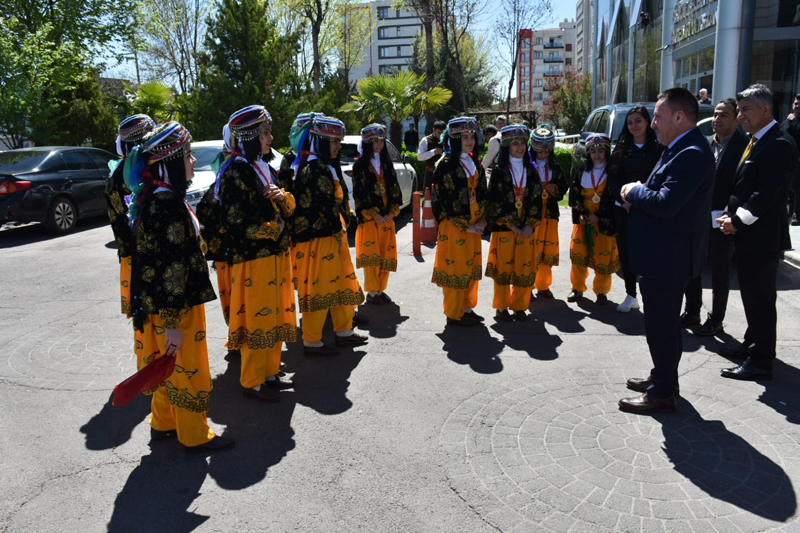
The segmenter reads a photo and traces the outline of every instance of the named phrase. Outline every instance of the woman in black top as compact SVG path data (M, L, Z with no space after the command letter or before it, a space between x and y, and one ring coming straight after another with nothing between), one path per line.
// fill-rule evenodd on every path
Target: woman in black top
M627 296L625 300L617 307L617 311L626 312L640 307L637 297L636 284L636 276L631 270L629 260L627 236L627 221L630 205L621 201L620 192L623 184L639 181L645 183L665 148L657 142L655 134L650 125L651 119L647 109L642 106L635 106L628 111L621 135L610 159L609 188L614 204L614 212L617 232L616 236Z

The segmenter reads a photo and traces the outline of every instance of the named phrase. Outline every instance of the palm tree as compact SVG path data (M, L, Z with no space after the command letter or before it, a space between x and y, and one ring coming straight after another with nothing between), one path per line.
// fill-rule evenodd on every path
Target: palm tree
M172 119L175 113L175 109L173 103L173 93L170 87L161 81L155 80L150 80L138 86L131 103L131 108L134 113L143 113L148 115L153 118L156 122L165 122Z
M425 90L425 77L408 71L401 71L394 74L380 74L361 79L357 84L358 95L351 96L353 100L339 109L346 113L355 113L364 124L388 118L391 122L390 131L390 141L399 148L402 140L402 121L408 116L437 112L452 98L452 92L448 89L437 87Z

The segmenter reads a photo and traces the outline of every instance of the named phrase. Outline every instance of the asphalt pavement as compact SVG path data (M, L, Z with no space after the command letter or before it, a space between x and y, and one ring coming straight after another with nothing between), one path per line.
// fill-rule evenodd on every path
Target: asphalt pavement
M440 289L430 283L434 251L426 246L423 258L411 256L411 216L406 212L398 220L399 271L391 276L388 291L396 305L365 306L370 344L328 359L305 359L298 344L289 346L284 359L295 376L296 390L283 392L279 404L266 404L241 396L238 363L224 361L226 330L218 302L207 304L209 352L214 386L208 420L217 432L236 439L235 449L208 458L187 455L176 441L149 443L148 398L141 396L125 407L111 406L111 388L135 371L131 324L119 313L118 266L111 230L103 220L82 221L76 233L54 239L35 225L0 232L0 531L215 531L394 532L685 531L690 532L799 531L800 425L800 269L782 261L778 277L778 358L772 383L725 381L718 370L735 364L715 353L719 347L743 336L745 321L735 276L723 335L708 340L685 332L680 398L677 413L642 417L617 411L617 399L627 396L625 378L646 375L651 366L640 312L616 313L615 306L624 299L623 282L615 277L608 306L597 306L590 297L574 304L565 302L569 289L569 216L561 213L561 265L554 269L554 301L533 301L527 323L494 323L491 280L481 281L477 311L487 318L484 328L446 328ZM705 280L705 303L710 304L710 279Z

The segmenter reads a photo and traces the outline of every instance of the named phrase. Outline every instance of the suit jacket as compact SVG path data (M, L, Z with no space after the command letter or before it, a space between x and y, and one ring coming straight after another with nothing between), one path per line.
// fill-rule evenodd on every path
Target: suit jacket
M733 185L738 164L745 149L749 141L746 135L737 128L732 135L724 149L721 158L717 163L713 197L712 198L712 210L722 210L727 207Z
M631 268L638 275L656 278L689 279L700 274L708 249L708 237L711 224L710 214L715 170L715 160L708 142L697 127L687 133L666 152L643 186L633 188L625 198L631 205L628 224L628 243Z
M738 230L736 234L736 252L741 253L772 254L790 248L789 223L786 209L788 194L798 161L798 150L794 140L790 135L781 130L778 124L774 124L755 144L747 158L737 170L728 206L734 227Z

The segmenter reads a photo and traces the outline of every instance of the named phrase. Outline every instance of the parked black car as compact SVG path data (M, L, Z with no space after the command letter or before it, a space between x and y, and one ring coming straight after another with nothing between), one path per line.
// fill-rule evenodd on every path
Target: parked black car
M74 229L78 219L106 213L105 187L109 176L108 162L117 157L106 151L95 148L73 147L36 147L0 152L0 225L11 221L30 222L44 222L47 230L53 233L66 233Z

